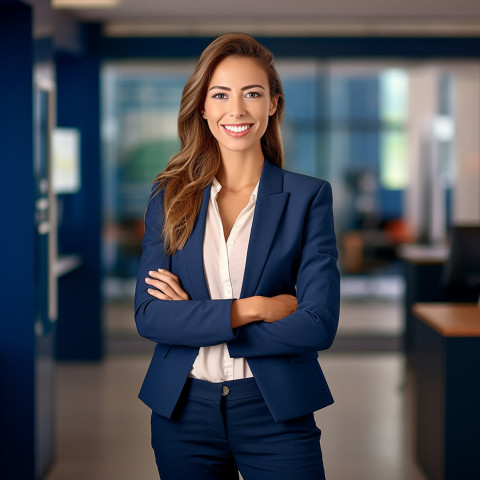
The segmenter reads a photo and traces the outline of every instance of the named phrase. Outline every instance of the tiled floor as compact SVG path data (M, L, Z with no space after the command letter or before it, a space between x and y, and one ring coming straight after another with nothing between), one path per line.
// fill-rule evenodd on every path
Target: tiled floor
M46 480L152 480L158 477L149 443L149 410L136 398L149 358L146 354L137 355L110 355L102 364L66 364L58 366L57 383L57 460ZM320 358L336 400L336 404L316 413L317 423L323 432L322 442L328 480L425 480L412 461L411 427L408 389L405 382L403 359L400 353L374 354L355 354L323 353Z

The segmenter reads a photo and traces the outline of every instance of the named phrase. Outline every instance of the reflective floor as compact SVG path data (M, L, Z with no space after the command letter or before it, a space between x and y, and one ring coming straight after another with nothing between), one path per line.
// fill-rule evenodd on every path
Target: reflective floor
M67 364L59 366L57 378L57 460L46 480L148 480L158 478L154 465L154 458L149 443L149 410L136 397L149 360L148 354L111 355L101 364ZM410 391L405 380L403 360L401 353L356 354L324 353L320 358L336 400L335 404L315 414L317 423L322 430L322 444L328 480L425 480L413 462L411 435L412 431L410 400Z

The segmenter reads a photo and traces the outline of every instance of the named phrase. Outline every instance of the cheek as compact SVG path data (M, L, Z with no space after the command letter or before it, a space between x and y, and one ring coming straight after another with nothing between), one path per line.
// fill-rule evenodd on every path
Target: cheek
M218 122L222 115L222 112L217 108L213 107L210 105L206 105L205 112L205 117L208 122L210 127L214 127Z
M256 111L256 115L258 119L264 122L268 122L268 120L270 115L271 107L270 109L270 104L262 104L264 105L259 106Z
M270 117L270 113L269 110L267 110L263 109L258 115L257 118L262 121L261 122L264 126L266 128L269 122Z
M208 126L208 128L211 134L215 137L217 136L219 127L217 123L215 121L207 119L206 121Z

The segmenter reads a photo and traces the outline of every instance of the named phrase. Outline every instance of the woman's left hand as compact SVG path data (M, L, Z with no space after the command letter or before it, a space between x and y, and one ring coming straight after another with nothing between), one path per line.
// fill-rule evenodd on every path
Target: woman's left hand
M189 296L183 289L177 276L166 270L160 269L157 271L149 271L149 277L145 278L145 282L152 287L148 289L148 293L154 297L163 300L189 300Z

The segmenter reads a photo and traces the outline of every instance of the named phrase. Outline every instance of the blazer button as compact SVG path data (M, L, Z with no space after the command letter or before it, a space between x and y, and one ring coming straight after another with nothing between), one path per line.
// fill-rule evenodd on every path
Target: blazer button
M222 385L222 396L227 396L230 392L229 387L224 385L223 387Z

